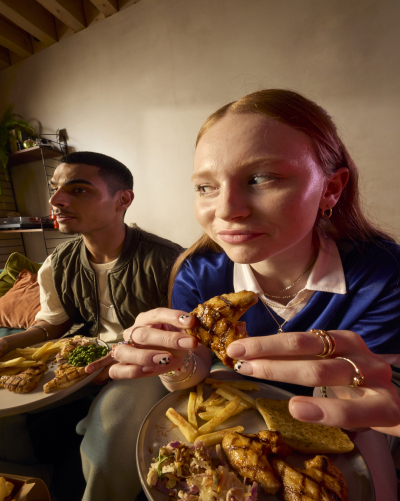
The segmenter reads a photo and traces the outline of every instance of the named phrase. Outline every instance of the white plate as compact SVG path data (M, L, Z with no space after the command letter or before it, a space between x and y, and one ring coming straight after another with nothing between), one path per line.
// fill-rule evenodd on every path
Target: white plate
M46 394L43 390L43 385L55 377L54 372L57 368L58 364L54 361L48 363L48 370L40 380L36 388L30 392L20 394L11 392L4 388L0 388L0 417L15 415L38 409L68 396L92 381L101 370L96 371L74 385L62 390ZM96 338L87 338L100 345L104 346L108 349L108 345L104 342ZM46 343L39 343L33 347L39 347Z
M174 440L177 440L188 443L177 427L164 415L171 406L187 419L187 408L189 391L197 391L193 388L171 393L158 402L145 418L138 435L136 455L138 470L143 489L149 501L165 501L167 496L161 492L148 486L146 480L152 459L157 456L159 448ZM333 463L344 475L349 491L347 500L375 501L374 487L368 467L359 450L355 447L353 451L345 454L327 454ZM227 420L216 429L218 430L240 425L244 427L244 433L256 433L267 428L264 420L257 410L251 410L245 411ZM246 392L254 398L265 398L288 399L294 395L290 393L266 384L257 383L261 389L257 392ZM304 467L302 462L316 455L294 453L287 458L288 462L298 467ZM260 491L258 497L259 501L268 500L278 500L277 496L266 495ZM204 395L207 399L213 391L209 385L203 384ZM203 422L198 417L199 425Z

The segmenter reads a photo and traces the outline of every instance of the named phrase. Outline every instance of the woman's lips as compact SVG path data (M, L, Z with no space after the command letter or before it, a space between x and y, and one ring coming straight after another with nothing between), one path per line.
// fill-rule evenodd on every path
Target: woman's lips
M219 238L223 241L227 243L234 244L238 244L247 242L255 239L261 237L264 233L260 233L245 231L242 232L238 231L223 231L218 233Z

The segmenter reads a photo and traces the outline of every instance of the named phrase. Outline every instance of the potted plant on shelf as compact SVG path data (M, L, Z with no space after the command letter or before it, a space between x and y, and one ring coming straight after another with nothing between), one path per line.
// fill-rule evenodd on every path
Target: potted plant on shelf
M8 182L8 171L7 167L8 161L8 153L11 153L10 139L13 140L13 136L11 131L22 131L32 136L35 131L20 115L13 113L14 104L10 104L0 119L0 172L3 171ZM2 185L0 180L0 196L4 204L4 198Z

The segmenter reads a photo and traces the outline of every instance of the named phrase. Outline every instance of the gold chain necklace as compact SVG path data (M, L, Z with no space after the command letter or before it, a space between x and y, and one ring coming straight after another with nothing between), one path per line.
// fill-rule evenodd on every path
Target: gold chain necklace
M297 279L288 286L285 288L275 293L275 295L267 293L264 290L264 295L271 297L280 298L291 298L296 296L297 294L286 296L281 296L277 295L280 294L285 291L291 288L297 283L298 283L303 276L311 269L314 263L312 263Z
M263 300L261 296L259 296L259 297L267 310L271 316L278 326L278 334L284 333L283 328L284 325L292 318L293 314L293 312L292 311L292 315L281 324L278 322L268 307L266 302ZM306 291L308 292L307 295L302 298L301 301L297 302L296 304L291 306L292 307L296 305L301 303L302 301L306 299L306 298L310 292L311 291Z
M270 303L260 298L265 305L267 305L267 304L272 307L280 309L286 309L293 308L299 304L307 298L311 291L309 290L305 290L306 294L297 302L291 305L287 306L279 306L275 304ZM302 292L301 290L299 293Z

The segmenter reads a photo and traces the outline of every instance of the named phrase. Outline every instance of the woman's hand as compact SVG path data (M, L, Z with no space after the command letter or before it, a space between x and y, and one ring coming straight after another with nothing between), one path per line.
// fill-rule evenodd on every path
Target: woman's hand
M336 341L336 350L331 358L318 358L317 355L322 352L322 341L317 335L309 332L295 332L263 337L245 338L231 344L227 351L228 355L240 360L235 369L241 374L273 381L279 381L313 387L325 386L330 387L343 387L335 393L340 399L295 396L290 400L289 409L293 417L300 420L345 428L369 427L389 433L388 429L400 424L400 402L397 392L391 384L391 368L381 357L372 353L367 347L360 336L350 331L329 331ZM345 388L351 384L356 373L354 367L347 361L334 358L341 357L350 359L358 368L365 379L364 385L356 388Z
M138 315L134 326L124 330L124 339L132 344L117 345L113 350L112 355L119 363L110 367L109 376L115 379L133 379L151 376L157 376L163 373L178 369L182 365L186 353L197 348L197 340L185 332L185 328L189 328L194 325L195 319L184 312L165 308L159 308Z

